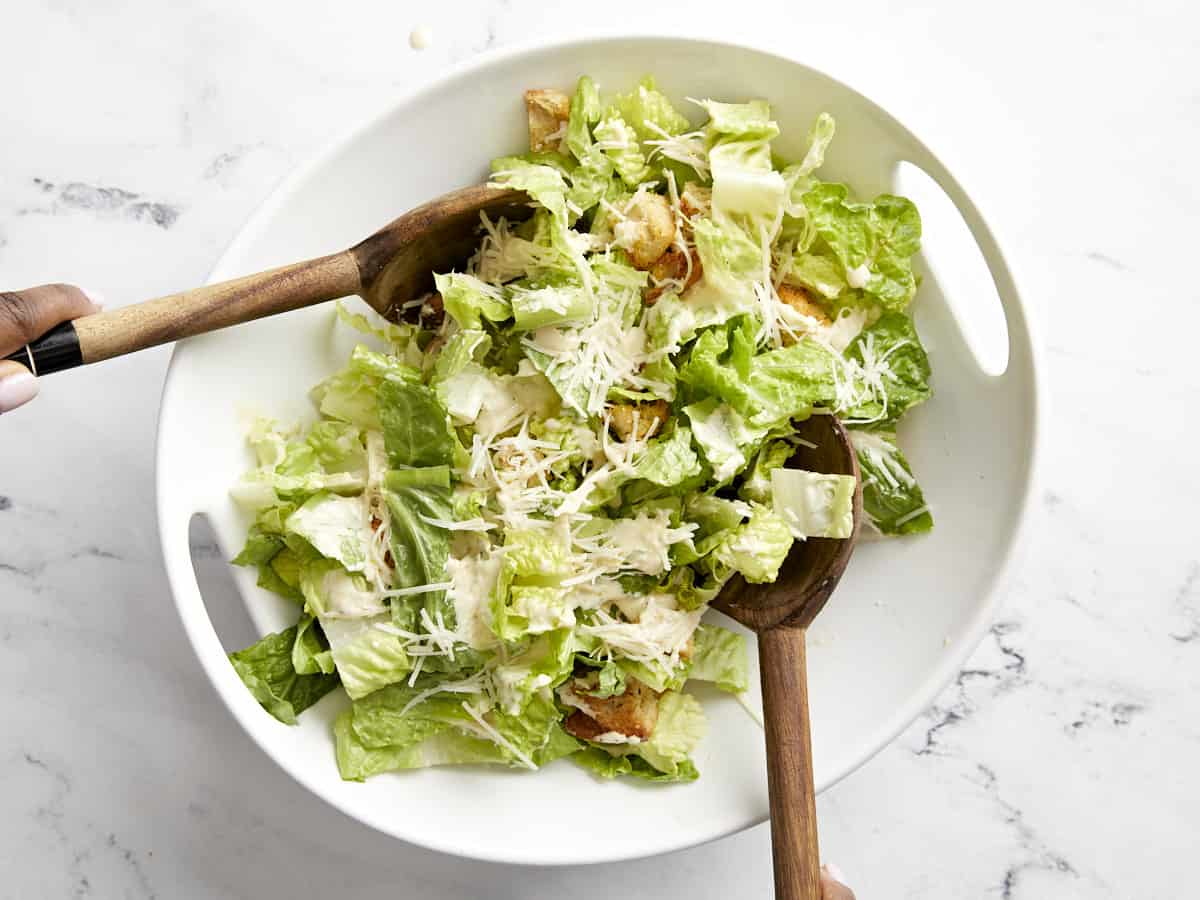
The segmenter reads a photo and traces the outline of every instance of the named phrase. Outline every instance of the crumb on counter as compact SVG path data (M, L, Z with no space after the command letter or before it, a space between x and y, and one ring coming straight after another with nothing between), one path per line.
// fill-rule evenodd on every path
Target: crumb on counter
M426 49L432 45L434 37L432 27L428 25L418 25L411 30L409 38L409 43L411 48L418 51Z

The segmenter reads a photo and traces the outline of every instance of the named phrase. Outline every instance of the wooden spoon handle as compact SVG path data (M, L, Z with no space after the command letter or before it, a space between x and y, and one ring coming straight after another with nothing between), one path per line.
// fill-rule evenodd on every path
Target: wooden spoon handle
M782 626L769 629L759 634L760 665L766 738L776 900L821 900L818 836L816 818L806 671L805 629Z
M88 316L59 326L12 357L28 364L41 374L103 360L207 332L357 293L362 289L358 266L351 252L346 251Z

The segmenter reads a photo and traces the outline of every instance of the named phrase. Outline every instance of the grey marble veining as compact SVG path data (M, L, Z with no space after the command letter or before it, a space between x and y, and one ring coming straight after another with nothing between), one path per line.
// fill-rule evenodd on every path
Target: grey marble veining
M844 78L888 105L940 150L992 221L1043 327L1050 403L1043 484L1005 609L957 679L898 740L820 799L825 854L845 870L861 898L1162 898L1186 896L1200 819L1200 555L1195 518L1200 482L1191 459L1200 379L1194 363L1200 308L1189 273L1198 229L1195 160L1200 141L1194 9L1182 3L928 4L898 9L877 0L814 7L754 0L737 4L609 1L604 19L667 32L680 27L777 46ZM768 835L763 828L667 858L584 870L533 870L462 861L402 845L353 823L297 787L247 740L210 691L176 620L158 555L153 506L153 440L167 350L49 378L36 404L0 421L0 736L1 897L475 897L658 896L665 872L681 896L769 896ZM123 303L200 282L243 219L297 162L396 94L481 51L549 32L592 27L533 0L473 0L443 5L203 0L183 5L35 0L5 14L5 64L22 85L0 107L0 284L9 287L67 278ZM222 632L247 628L210 539L193 537ZM406 46L410 28L431 23L436 43L419 55Z

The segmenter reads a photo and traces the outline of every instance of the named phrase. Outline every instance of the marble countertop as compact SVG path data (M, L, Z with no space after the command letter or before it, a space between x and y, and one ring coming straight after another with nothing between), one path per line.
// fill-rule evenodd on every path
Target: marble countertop
M1050 407L1043 481L1022 563L1000 618L955 683L891 747L820 798L824 853L846 871L860 898L1167 898L1186 894L1200 821L1200 552L1192 513L1200 501L1200 478L1187 456L1197 444L1195 344L1200 308L1187 267L1195 254L1200 106L1195 10L1181 2L1015 2L987 7L936 0L899 9L880 0L817 5L743 0L737 4L607 1L606 21L739 37L785 50L850 81L912 124L962 178L1003 239L1045 336ZM345 897L540 898L659 895L665 871L680 896L769 896L768 832L763 828L666 858L588 869L533 870L462 861L401 844L348 820L299 788L252 745L210 691L178 624L159 557L153 506L153 438L167 349L48 379L38 401L0 424L0 699L1 895L16 897ZM294 165L397 93L488 47L595 23L562 21L549 2L465 0L445 4L202 0L186 4L30 0L5 15L5 101L0 107L0 281L8 289L51 280L75 280L120 304L201 282L244 218ZM434 28L434 45L420 54L408 48L409 30L425 22ZM214 580L223 566L201 536L196 544Z

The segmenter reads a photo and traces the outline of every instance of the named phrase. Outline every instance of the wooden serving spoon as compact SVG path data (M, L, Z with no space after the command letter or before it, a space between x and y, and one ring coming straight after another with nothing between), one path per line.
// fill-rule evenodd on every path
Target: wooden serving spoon
M847 566L857 539L862 517L862 489L857 458L846 431L833 415L814 415L798 425L798 437L816 446L799 448L787 465L821 473L853 475L857 481L853 501L853 532L846 540L812 538L795 543L773 584L749 585L738 575L730 580L712 605L758 634L766 744L776 900L821 900L818 841L806 671L805 635L808 627L826 603Z
M39 375L109 359L150 347L357 293L383 316L395 319L401 305L432 290L432 271L446 271L467 259L478 244L477 229L482 211L493 217L526 218L529 214L524 193L478 185L452 192L410 211L346 251L76 319L60 325L7 358L22 363Z

